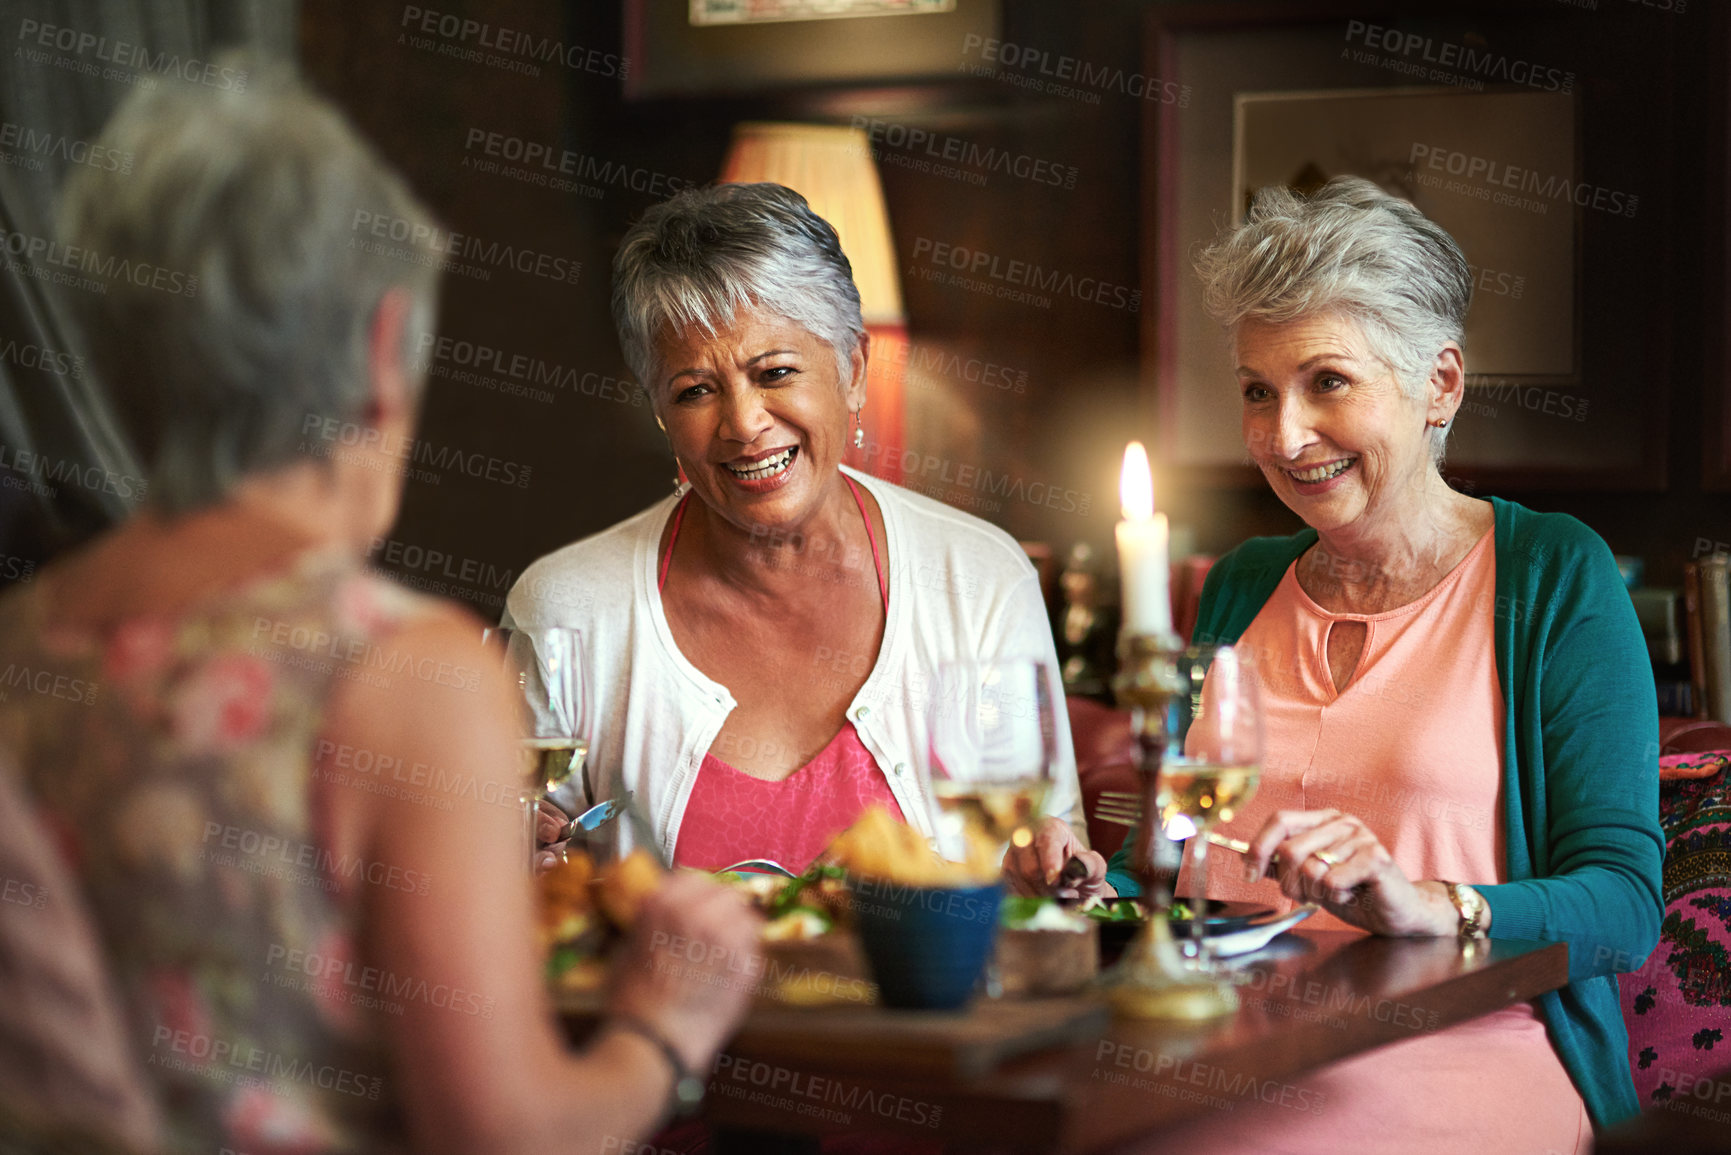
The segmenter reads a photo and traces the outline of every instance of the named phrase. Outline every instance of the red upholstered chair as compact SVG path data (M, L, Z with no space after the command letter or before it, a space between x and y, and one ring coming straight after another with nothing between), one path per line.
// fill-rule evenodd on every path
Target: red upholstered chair
M1090 843L1093 848L1108 858L1120 848L1128 829L1094 818L1100 793L1107 790L1135 793L1139 787L1134 767L1136 750L1128 713L1110 708L1092 699L1069 697L1068 711Z
M1660 717L1659 723L1661 754L1666 755L1731 749L1731 725L1713 720L1675 717Z

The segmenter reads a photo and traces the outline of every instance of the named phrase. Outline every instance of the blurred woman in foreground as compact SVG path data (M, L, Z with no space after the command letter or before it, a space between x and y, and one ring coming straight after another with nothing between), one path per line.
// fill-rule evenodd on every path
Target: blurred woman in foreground
M630 789L647 809L660 852L679 863L713 870L748 858L771 858L799 872L873 802L929 833L930 806L916 768L928 755L930 703L942 663L1057 658L1036 572L1015 540L989 523L843 465L851 432L857 446L870 346L849 264L833 228L790 189L767 182L690 190L650 209L627 234L614 261L613 308L621 344L688 483L628 521L541 558L524 572L507 603L508 619L522 626L573 626L583 631L596 698L589 759L600 798ZM1013 886L1051 891L1072 854L1088 868L1077 889L1092 891L1104 882L1105 859L1087 849L1066 716L1058 711L1056 782L1034 844L1011 854L1005 869Z
M536 960L517 795L514 697L479 644L481 624L457 609L404 593L361 568L368 543L394 521L423 375L410 361L435 311L434 222L330 106L281 77L248 69L244 92L172 84L133 93L104 134L104 143L139 159L129 175L79 167L62 205L65 242L130 270L94 294L74 291L99 369L149 469L149 502L135 517L0 603L0 659L65 692L15 693L0 706L0 740L20 756L24 782L53 826L92 912L166 1130L161 1145L177 1150L541 1152L602 1149L650 1131L681 1074L704 1069L740 1012L745 993L705 965L656 966L649 945L659 933L711 942L718 960L753 958L756 922L739 901L700 878L674 879L647 901L611 997L609 1026L583 1055L566 1054L551 1020ZM391 767L446 770L449 797L396 791Z
M1567 943L1571 983L1533 1001L1326 1068L1312 1082L1329 1106L1316 1116L1248 1109L1172 1138L1171 1150L1377 1151L1394 1140L1402 1151L1584 1151L1592 1130L1637 1112L1614 972L1636 968L1656 943L1661 915L1656 698L1642 635L1608 547L1576 519L1456 493L1439 472L1446 434L1466 385L1461 336L1472 289L1468 264L1452 238L1413 206L1357 178L1338 178L1307 199L1280 188L1261 189L1245 221L1201 257L1207 304L1232 333L1245 446L1279 498L1310 527L1288 538L1255 538L1220 559L1204 584L1196 641L1237 644L1255 658L1268 725L1261 790L1227 827L1252 843L1239 880L1216 874L1209 897L1325 907L1313 924L1405 936L1456 935ZM1121 891L1135 884L1113 866Z

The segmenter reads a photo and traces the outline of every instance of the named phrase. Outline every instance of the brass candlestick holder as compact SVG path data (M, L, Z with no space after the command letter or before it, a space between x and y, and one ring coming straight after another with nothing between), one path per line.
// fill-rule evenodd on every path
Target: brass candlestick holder
M1148 918L1119 961L1102 979L1103 991L1117 1014L1130 1018L1200 1021L1234 1013L1240 1003L1233 988L1187 966L1171 933L1170 918L1179 864L1174 845L1166 836L1159 821L1159 775L1172 734L1173 706L1191 694L1191 681L1182 668L1185 646L1175 635L1125 633L1119 640L1120 671L1112 685L1120 705L1131 711L1133 730L1137 738L1142 822L1134 829L1133 863L1141 881Z

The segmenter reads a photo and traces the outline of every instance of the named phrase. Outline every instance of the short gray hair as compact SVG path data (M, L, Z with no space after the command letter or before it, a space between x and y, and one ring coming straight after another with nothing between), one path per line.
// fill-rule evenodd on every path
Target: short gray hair
M432 216L332 105L306 89L286 66L239 54L224 55L229 87L170 81L131 93L102 133L102 143L137 159L130 174L78 165L63 191L58 228L65 242L85 250L85 269L131 271L104 277L103 292L69 292L97 370L150 475L152 502L172 516L220 501L242 477L301 460L303 431L313 418L356 419L369 399L368 356L371 327L381 299L392 287L407 287L412 303L402 355L417 390L423 377L416 355L434 320L439 259ZM361 223L390 220L394 245L378 244Z
M695 325L712 336L731 325L740 306L756 306L794 321L833 347L842 385L849 381L851 358L865 331L859 293L835 230L795 191L775 183L745 183L689 189L648 210L627 233L614 259L612 309L623 352L639 382L650 387L656 374L655 342L664 330L680 333Z
M1207 311L1233 332L1246 319L1279 324L1314 314L1335 312L1357 321L1376 355L1388 365L1406 396L1418 397L1437 354L1448 342L1463 343L1464 325L1472 294L1472 279L1467 260L1453 237L1406 200L1387 193L1366 179L1336 176L1307 198L1281 185L1258 189L1243 223L1220 237L1197 261ZM1433 430L1432 453L1439 460L1446 430Z

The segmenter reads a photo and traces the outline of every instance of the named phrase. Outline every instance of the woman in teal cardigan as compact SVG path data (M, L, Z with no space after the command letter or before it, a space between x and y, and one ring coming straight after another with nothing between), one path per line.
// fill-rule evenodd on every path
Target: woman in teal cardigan
M1309 198L1264 188L1244 221L1200 258L1208 306L1232 334L1245 446L1277 494L1310 527L1291 537L1252 539L1219 560L1205 583L1195 641L1239 644L1261 659L1270 734L1263 793L1289 804L1260 811L1242 881L1222 885L1244 896L1273 862L1284 899L1317 902L1342 921L1377 934L1482 936L1567 943L1571 983L1509 1013L1392 1046L1324 1072L1339 1113L1309 1128L1281 1120L1282 1150L1327 1150L1392 1125L1405 1150L1451 1150L1496 1137L1488 1150L1575 1150L1590 1141L1585 1118L1599 1128L1637 1112L1614 973L1636 968L1658 941L1663 840L1658 821L1656 696L1642 636L1608 547L1578 520L1454 492L1439 473L1445 437L1464 390L1462 331L1472 276L1455 241L1411 205L1355 178L1337 178ZM1239 1117L1204 1122L1182 1150L1232 1149L1259 1125ZM1482 878L1415 878L1401 865L1458 858L1478 838ZM1482 808L1393 806L1417 782L1438 794L1477 789ZM1401 1096L1379 1095L1374 1125L1353 1105L1378 1092L1426 1047ZM1121 850L1106 879L1121 895L1138 890ZM1550 1046L1536 1048L1535 1014ZM1463 834L1481 812L1483 831Z

